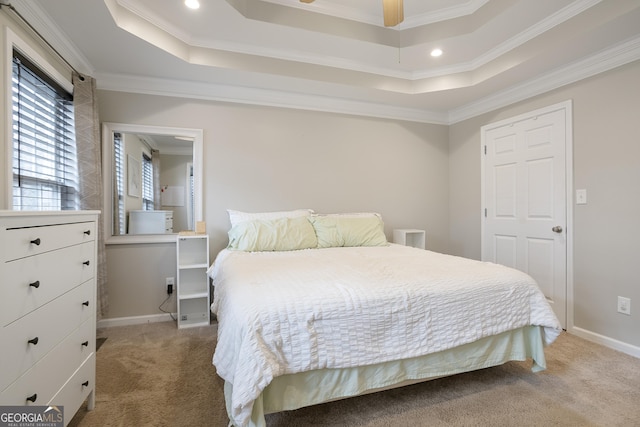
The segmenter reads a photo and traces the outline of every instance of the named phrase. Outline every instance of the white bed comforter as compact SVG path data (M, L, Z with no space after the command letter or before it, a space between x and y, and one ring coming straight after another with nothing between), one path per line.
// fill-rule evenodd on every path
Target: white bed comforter
M275 376L324 368L345 368L419 356L448 349L499 333L528 325L544 325L546 345L552 343L561 331L561 326L535 281L525 273L502 266L392 244L387 247L365 247L314 249L286 252L245 252L222 250L209 270L215 287L213 310L218 316L218 339L213 361L219 375L233 385L231 416L237 425L247 425L254 401Z

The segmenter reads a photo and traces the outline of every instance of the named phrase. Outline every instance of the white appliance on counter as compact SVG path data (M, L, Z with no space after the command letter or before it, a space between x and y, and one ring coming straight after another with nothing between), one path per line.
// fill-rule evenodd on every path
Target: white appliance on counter
M129 219L128 234L160 234L173 233L173 211L167 210L131 210L129 213Z

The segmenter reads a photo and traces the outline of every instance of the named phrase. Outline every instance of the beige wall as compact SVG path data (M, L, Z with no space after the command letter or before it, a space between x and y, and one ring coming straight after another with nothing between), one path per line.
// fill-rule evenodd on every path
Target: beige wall
M638 260L637 243L640 237L640 62L636 62L503 109L452 125L449 130L450 152L449 162L450 200L450 248L452 253L480 259L480 126L570 99L573 101L574 188L588 191L588 204L574 206L574 323L577 328L640 347L640 281L637 268ZM617 313L617 296L624 296L632 299L632 316Z
M419 228L427 230L427 248L447 252L448 230L448 128L443 126L284 109L229 104L105 91L98 94L101 121L204 129L204 201L207 230L210 236L211 258L227 244L228 218L226 209L257 211L309 208L322 212L377 211L383 215L387 237L391 238L393 228ZM175 249L159 249L157 245L110 245L107 250L110 309L107 318L156 314L164 296L164 279L175 266Z
M639 311L640 285L635 267L637 260L636 242L640 240L640 83L640 63L636 62L514 105L448 127L378 119L101 91L99 97L101 121L204 129L205 211L213 258L216 252L226 245L227 208L251 211L308 207L323 212L374 210L383 213L388 237L394 227L415 227L427 230L427 248L473 258L480 258L480 126L569 99L573 99L574 159L574 187L588 189L588 205L574 206L574 323L577 328L640 347ZM112 245L107 249L110 303L109 318L160 314L158 307L165 298L164 277L175 275L175 247L171 244L148 245ZM3 133L0 142L0 208L9 208L7 147L10 137L4 101L0 106ZM5 58L4 26L8 25L44 56L47 50L30 41L30 36L0 12L0 50ZM616 313L616 296L631 297L631 317ZM8 89L4 67L0 69L0 95L6 100ZM63 72L69 73L59 61L56 66Z

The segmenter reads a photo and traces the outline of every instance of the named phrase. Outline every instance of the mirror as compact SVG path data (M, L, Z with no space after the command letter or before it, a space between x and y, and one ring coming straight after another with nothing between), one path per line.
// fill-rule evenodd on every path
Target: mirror
M195 224L203 219L202 186L203 131L199 129L175 128L113 123L103 123L104 232L106 244L167 242L175 240L175 233L185 230L195 230Z

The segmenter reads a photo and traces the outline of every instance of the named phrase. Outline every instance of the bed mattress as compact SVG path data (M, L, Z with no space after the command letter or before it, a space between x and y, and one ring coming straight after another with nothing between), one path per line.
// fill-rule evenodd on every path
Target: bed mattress
M502 266L393 244L383 247L325 248L283 252L249 252L222 250L209 271L215 287L215 297L211 308L218 317L218 341L213 360L219 375L233 386L230 405L230 416L237 425L249 424L254 402L273 379L284 375L325 369L352 368L418 357L450 349L529 325L540 325L545 344L551 343L561 331L560 324L534 280L527 274Z

